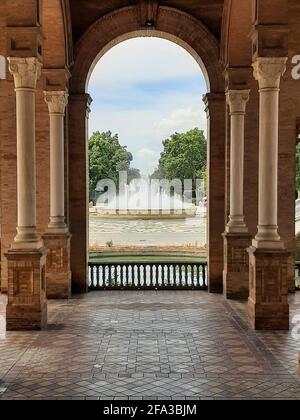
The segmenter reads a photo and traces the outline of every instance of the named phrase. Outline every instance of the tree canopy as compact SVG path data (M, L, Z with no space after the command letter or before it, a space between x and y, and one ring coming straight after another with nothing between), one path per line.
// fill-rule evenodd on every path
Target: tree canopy
M183 182L186 179L192 179L194 182L197 179L205 179L207 154L207 143L203 131L197 128L195 128L185 133L175 133L168 139L163 142L164 149L160 158L158 168L151 177L160 179L165 178L170 180L178 178Z
M96 187L99 180L106 179L113 180L118 187L118 171L128 171L128 179L136 178L140 176L138 169L131 168L131 164L133 157L126 147L120 145L118 134L113 135L109 130L108 132L95 132L91 137L88 144L89 152L89 186L90 194L92 194Z

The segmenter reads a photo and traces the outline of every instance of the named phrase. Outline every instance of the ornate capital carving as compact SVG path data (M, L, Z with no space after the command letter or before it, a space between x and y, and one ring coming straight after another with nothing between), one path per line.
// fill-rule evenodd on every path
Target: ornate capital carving
M59 114L64 115L65 113L65 109L68 102L68 94L64 91L47 91L45 92L44 93L45 97L45 101L47 104L49 109L49 113L52 114Z
M287 58L285 57L271 58L265 57L260 57L253 63L254 73L254 77L259 83L260 89L279 89L281 77L282 77L286 70Z
M9 67L9 72L13 75L14 79L15 87L17 89L36 89L37 82L41 75L42 63L38 59L34 57L30 58L26 58L8 57Z
M226 93L227 103L229 104L230 108L230 113L233 114L245 114L246 110L246 105L249 100L250 96L250 90L230 90Z

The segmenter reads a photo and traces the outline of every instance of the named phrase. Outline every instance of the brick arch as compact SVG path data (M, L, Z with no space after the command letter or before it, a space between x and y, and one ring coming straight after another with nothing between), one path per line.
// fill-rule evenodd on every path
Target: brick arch
M221 49L221 59L225 67L242 67L251 66L252 60L252 41L250 35L254 17L253 18L254 10L254 0L244 0L242 9L241 7L240 0L225 0L224 4L222 32Z
M167 7L159 7L157 20L155 30L142 28L139 22L139 12L136 6L132 6L117 10L101 18L94 24L89 29L78 42L74 51L74 66L72 70L71 89L71 93L81 93L86 92L88 81L91 73L95 65L101 57L112 47L125 40L139 36L158 37L169 40L176 43L184 48L193 56L200 66L206 79L208 91L219 92L224 92L224 83L222 67L219 61L219 44L215 38L201 22L189 15L179 10Z

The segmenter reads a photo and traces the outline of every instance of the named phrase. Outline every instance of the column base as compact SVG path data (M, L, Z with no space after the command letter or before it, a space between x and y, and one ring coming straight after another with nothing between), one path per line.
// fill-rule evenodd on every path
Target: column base
M227 299L240 300L247 300L249 296L249 255L247 250L251 243L251 235L248 233L226 233L224 235L224 260L223 283L224 294Z
M7 331L36 330L41 330L47 326L47 305L45 285L45 278L46 248L42 248L38 250L25 251L10 250L6 255L8 262L8 300L6 310L6 315Z
M45 245L49 250L47 255L46 264L46 293L48 299L67 299L71 297L71 277L72 279L70 264L70 246L71 236L69 233L61 234L56 234L48 232L43 237Z
M249 265L250 287L248 305L248 313L251 326L256 330L289 330L288 280L288 261L291 254L285 250L278 250L258 249L252 246L248 249L249 255Z

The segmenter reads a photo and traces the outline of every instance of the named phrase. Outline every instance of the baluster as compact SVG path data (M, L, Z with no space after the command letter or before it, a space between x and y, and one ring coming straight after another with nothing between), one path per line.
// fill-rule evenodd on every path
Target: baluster
M172 282L173 280L172 286L175 287L176 287L177 283L177 278L176 278L177 276L176 265L172 264Z
M197 288L200 288L201 287L200 280L201 275L200 270L200 266L198 263L196 267L197 271L197 280L196 285L197 283Z
M188 265L185 265L185 285L188 286L189 284L189 274Z
M120 265L120 278L121 288L124 288L124 265Z
M150 264L150 287L153 288L154 286L153 278L154 274L153 264Z
M180 263L179 268L179 283L180 287L183 287L183 275L182 270L182 266Z
M160 278L160 274L159 265L155 265L156 278L155 285L156 288L159 288Z
M207 265L203 264L202 267L202 284L204 288L207 288L207 274L206 276L207 270L206 272L207 268Z
M120 265L118 265L115 267L116 277L115 275L116 279L116 287L120 287L121 286L120 275Z
M167 284L169 288L171 285L171 281L170 270L170 266L171 268L170 264L167 264Z
M124 264L123 269L125 272L125 278L123 279L124 283L124 286L125 288L128 287L129 279L128 267L129 266L125 265Z
M162 271L162 286L165 287L165 266L163 263L161 267Z
M139 289L141 285L141 274L140 267L141 269L140 265L137 265L137 285Z
M144 278L143 287L147 287L147 265L144 265Z
M98 264L96 267L96 276L97 286L96 286L99 290L100 284L100 280L99 273L100 267Z
M106 266L104 265L102 265L102 287L104 288L106 285Z
M179 282L178 277L178 267L175 263L174 268L174 286L177 287L178 287Z
M112 279L111 274L112 270L111 269L111 265L108 265L108 277L107 281L108 283L108 287L112 286L111 285Z
M131 267L132 281L132 286L136 286L137 285L136 282L137 284L136 279L136 265L132 265Z
M191 266L191 286L194 286L195 284L195 267L193 263Z
M89 286L91 289L93 285L92 284L92 267L93 266L89 265L89 278L88 276L89 280Z
M91 283L93 289L95 285L94 284L94 265L92 265L91 268L90 277L91 275Z

